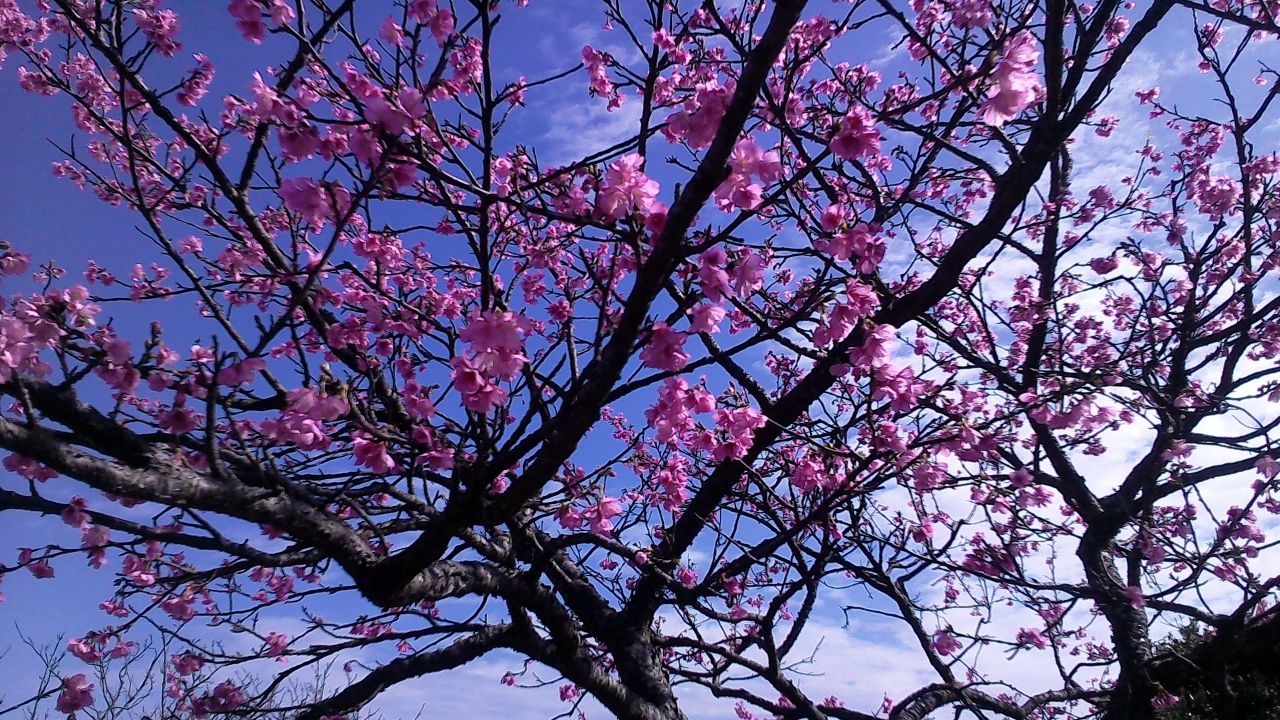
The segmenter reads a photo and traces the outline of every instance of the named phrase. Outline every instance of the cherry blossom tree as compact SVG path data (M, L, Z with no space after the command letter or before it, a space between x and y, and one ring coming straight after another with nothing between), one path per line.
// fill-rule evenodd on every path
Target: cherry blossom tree
M558 69L538 76L495 60L553 0L231 0L225 22L272 60L250 76L229 76L198 50L178 0L0 0L0 57L26 90L69 105L79 133L53 171L135 217L155 251L133 268L66 269L38 238L12 238L0 259L12 291L0 314L0 446L7 450L0 509L59 517L67 541L12 551L1 572L49 577L82 562L115 576L115 592L69 641L52 695L59 713L82 716L110 705L93 670L129 658L137 636L160 637L158 717L355 717L387 690L491 655L514 659L504 684L558 683L569 713L593 706L624 720L681 720L693 698L714 698L742 718L1153 717L1203 678L1274 664L1280 633L1273 597L1280 581L1267 531L1279 509L1280 201L1274 51L1280 4L1255 0L855 0L851 2L603 0L601 41L557 54ZM810 670L825 660L811 627L838 617L891 621L931 679L884 700L814 694ZM565 91L627 127L608 147L547 150L534 126L554 121ZM1209 633L1185 653L1158 641L1193 620ZM284 692L336 663L349 669L309 692ZM883 662L870 654L835 659L856 669ZM1181 78L1155 88L1153 64Z

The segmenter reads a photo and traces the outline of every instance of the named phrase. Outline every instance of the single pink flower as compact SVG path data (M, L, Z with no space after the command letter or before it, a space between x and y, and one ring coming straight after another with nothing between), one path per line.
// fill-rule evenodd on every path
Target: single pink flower
M94 701L92 694L95 685L88 682L88 678L83 674L77 674L62 680L62 690L56 702L56 709L60 712L70 714L82 709L93 705Z
M281 655L287 648L289 640L287 636L281 633L275 632L269 632L265 639L266 645L265 657L276 657Z
M90 516L85 512L86 502L81 496L73 496L61 513L61 517L64 523L73 527L83 529L90 523Z
M983 122L994 127L998 127L1013 119L1016 115L1039 100L1043 95L1044 89L1039 76L1034 68L1040 54L1035 36L1024 29L1006 43L1001 60L997 65L992 76L994 83L989 90L980 110Z
M357 465L367 468L375 473L386 474L394 471L398 466L389 453L385 445L374 440L363 437L356 437L353 446L353 452Z
M830 139L829 146L831 152L842 159L851 160L879 155L881 146L881 135L874 126L875 122L869 111L862 107L854 106L844 117L836 134Z
M187 621L194 617L195 611L193 607L191 598L184 595L182 596L172 596L163 600L160 604L161 609L171 617L181 622Z
M960 649L962 645L951 633L949 629L939 629L933 634L933 638L931 644L932 649L942 656L950 656Z
M203 667L204 661L199 657L189 652L185 652L181 654L175 654L172 658L172 662L175 672L180 676L187 676L193 674Z
M672 372L676 372L684 368L691 356L682 350L686 338L685 334L672 329L663 321L658 321L654 323L649 342L642 351L640 357L645 366Z
M1031 645L1039 649L1045 649L1048 641L1041 630L1032 628L1020 628L1015 638L1018 643L1024 645Z
M456 357L450 361L453 368L450 377L454 380L454 385L461 395L461 401L464 407L474 412L487 413L507 399L507 391L490 380L482 370L467 357Z
M689 332L698 333L716 333L720 332L719 324L727 314L724 308L713 304L704 302L699 304L686 312L691 317Z
M87 663L93 663L99 661L102 656L96 644L90 638L74 638L68 642L67 648L70 653L79 659Z

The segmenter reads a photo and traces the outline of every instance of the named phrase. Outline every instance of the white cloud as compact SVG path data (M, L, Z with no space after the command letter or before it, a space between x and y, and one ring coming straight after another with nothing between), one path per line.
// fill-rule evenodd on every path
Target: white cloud
M586 81L562 95L562 101L557 103L558 108L550 113L546 121L547 127L543 136L544 141L538 145L542 165L562 165L603 151L636 135L642 110L637 98L631 97L619 108L611 112L607 110L604 98L586 98ZM574 99L574 91L581 91L581 99Z

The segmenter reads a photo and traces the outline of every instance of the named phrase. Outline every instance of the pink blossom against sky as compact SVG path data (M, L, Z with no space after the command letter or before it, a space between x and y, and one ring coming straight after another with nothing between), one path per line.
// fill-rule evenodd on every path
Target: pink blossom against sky
M0 90L0 236L32 254L33 267L54 256L71 277L80 275L89 259L119 275L152 253L131 212L109 207L49 171L58 151L39 137L65 146L74 133L65 102L22 92L6 69ZM543 117L513 120L509 137L550 144L549 154L571 150L573 142L607 144L611 124L630 126L629 104L607 110L617 99L586 98L588 84L606 97L611 89L595 54L579 52L585 43L608 49L610 37L599 29L597 6L586 0L536 0L507 20L520 23L524 41L504 47L496 66L532 76L587 61L587 68L569 92L531 89L529 99L562 103L564 111ZM110 575L94 572L77 560L57 564L59 586L21 572L6 575L2 589L8 599L0 608L0 645L19 646L14 620L39 643L51 627L79 632L102 624L97 602L110 594ZM497 687L502 673L518 667L518 659L497 654L463 670L399 689L380 700L388 715L411 715L427 700L435 713L509 714L518 711L550 715L562 708L552 688L534 692ZM913 640L873 620L842 626L841 604L855 599L836 594L818 604L816 631L806 638L847 653L884 653L898 662L859 678L824 654L816 662L830 676L813 680L864 699L909 686L927 671L920 658L898 652ZM530 359L523 350L529 317L493 312L471 319L450 372L468 410L486 413L506 399L497 379L514 377ZM1117 115L1115 143L1082 128L1075 146L1098 151L1075 169L1083 177L1114 184L1114 165L1132 164L1133 138L1163 129L1139 103L1156 83L1205 83L1184 56L1172 51L1166 56L1150 56L1151 67L1104 108ZM221 2L174 2L181 12L183 48L175 56L187 62L190 47L207 54L217 71L209 98L229 92L245 95L275 39L267 34L260 47L244 42ZM687 426L693 416L726 432L729 441L706 440L717 461L740 456L763 419L755 409L717 410L695 391L673 379L663 383L649 421L659 434ZM624 156L611 164L594 209L610 220L638 211L653 212L672 201L672 171L656 162L657 152L643 169L638 156ZM1007 124L1039 98L1038 53L1020 37L1004 56L984 114L990 126ZM909 403L919 380L898 366L911 350L884 324L839 369L859 376L892 371L876 400ZM715 197L727 213L751 209L760 204L762 187L778 178L777 159L746 143L735 150L733 179ZM747 256L736 258L730 273L728 256L716 247L697 257L696 275L710 301L756 289L773 268ZM868 275L878 267L901 268L905 255L883 245L873 227L855 223L818 248L841 262L858 257ZM161 320L174 340L205 341L188 299L148 305L156 315L143 317L124 304L104 311L133 337L141 337L151 319ZM866 111L849 113L832 142L831 152L848 160L877 156L896 138L873 127ZM690 360L696 341L662 323L654 331L636 364L663 371L679 372ZM80 518L73 512L66 523L49 524L24 515L0 528L0 547L37 547L76 535ZM622 506L611 494L560 518L563 527L608 534ZM296 180L281 193L284 204L317 220L333 212L313 182ZM835 312L828 340L835 341L868 314L873 302L866 287L851 283L843 302L850 320L845 328ZM846 47L850 61L871 63L887 77L906 62L906 49ZM382 472L394 470L394 462L379 442L364 436L354 441L352 464ZM1043 647L1045 640L1027 611L1008 620L1010 632L1028 646ZM791 482L803 492L832 481L818 464L801 464ZM267 655L280 655L285 635L299 630L296 620L279 616L266 641ZM730 330L722 310L710 305L689 311L698 328ZM1111 465L1132 462L1144 437L1137 433L1115 439ZM15 676L33 677L35 660L17 651L0 661ZM680 118L687 141L696 147L711 126L705 118ZM370 236L354 251L363 258L401 250ZM930 490L947 469L941 465L915 473L915 490ZM231 367L219 381L254 383L259 367ZM939 628L932 636L933 647L948 655L958 649L951 632ZM61 478L42 486L50 496L69 496L79 490ZM356 613L347 600L320 600L312 609ZM178 598L162 608L174 620L188 616L189 601ZM434 235L433 252L445 255L462 241ZM994 553L972 557L974 566L993 567L1009 559ZM1229 188L1207 187L1203 195L1229 206ZM1168 48L1189 41L1182 30L1170 30L1162 40ZM606 459L605 450L588 450L576 460L582 465ZM1019 470L1008 479L1021 491L1033 482L1029 473ZM994 283L1015 277L1015 262L997 268ZM647 408L638 400L618 408L639 419ZM382 124L406 121L388 106L379 113ZM1117 269L1107 257L1091 265L1101 275ZM388 211L397 222L412 220L412 209ZM1046 497L1019 495L1031 506L1048 505ZM1034 677L1034 660L1012 672ZM758 371L763 352L743 355ZM78 684L69 690L68 705L83 697ZM245 537L258 537L260 528L242 523ZM727 380L720 371L707 371L715 383ZM309 166L304 162L291 168L302 177ZM299 416L326 412L307 406ZM1105 203L1107 193L1099 190L1093 201ZM1081 404L1073 421L1092 409ZM306 432L303 425L279 432Z

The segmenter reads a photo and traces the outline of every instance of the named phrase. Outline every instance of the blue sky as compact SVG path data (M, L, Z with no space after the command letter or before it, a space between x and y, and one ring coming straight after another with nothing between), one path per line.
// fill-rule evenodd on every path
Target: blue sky
M65 145L74 132L65 100L28 95L12 80L17 58L11 57L0 84L0 236L40 261L53 257L72 274L79 274L90 257L121 275L135 262L153 255L151 244L135 230L136 217L128 210L111 208L50 173L50 163L60 157L50 141ZM866 708L885 692L899 696L902 690L929 681L920 668L921 658L906 649L899 629L865 619L845 628L835 606L842 598L832 594L809 636L814 644L824 637L815 670L825 674L802 683L816 695L837 694ZM23 572L5 578L2 588L9 600L0 607L0 649L11 646L10 654L0 660L0 675L20 680L0 684L0 691L20 692L35 665L16 637L15 622L39 641L51 641L60 630L72 637L105 622L95 605L110 594L110 574L80 568L79 558L57 563L58 579L38 582ZM504 671L520 669L515 658L493 655L456 672L397 687L378 702L388 717L411 717L425 704L424 717L549 717L563 709L552 688L537 691L509 690L498 683ZM528 41L503 45L496 59L500 83L574 65L583 44L609 44L599 29L603 18L597 3L586 0L534 0L528 9L508 12L507 22L519 24ZM510 137L537 143L551 163L610 143L633 119L634 102L613 115L603 113L603 102L587 100L585 79L580 76L549 90L530 93L530 103L550 101L555 110L514 126ZM219 72L210 93L245 92L251 73L274 54L271 38L260 49L241 41L220 1L188 1L171 3L182 15L183 58L196 49L210 56ZM1079 147L1094 149L1096 160L1078 165L1080 175L1104 182L1132 160L1129 154L1145 133L1159 130L1160 121L1147 122L1144 111L1132 107L1132 91L1175 77L1188 82L1198 81L1184 55L1165 50L1160 57L1145 55L1113 100L1126 122L1112 144L1082 136ZM74 531L53 519L9 513L0 529L0 553L19 546L74 541ZM690 717L727 716L730 707L690 697ZM894 56L884 47L862 47L854 61L880 61L887 70ZM123 306L117 316L141 329L151 319ZM47 488L51 496L70 496L71 487L54 482ZM1033 661L1011 671L1031 679L1039 670ZM1171 33L1164 39L1177 48L1186 35ZM847 661L875 658L875 663ZM174 307L173 318L186 312Z

